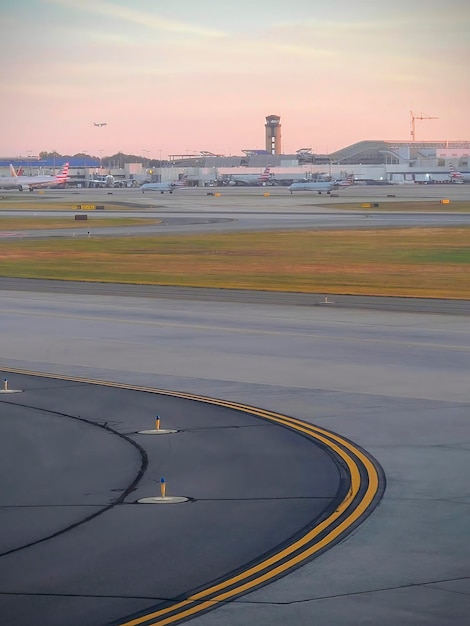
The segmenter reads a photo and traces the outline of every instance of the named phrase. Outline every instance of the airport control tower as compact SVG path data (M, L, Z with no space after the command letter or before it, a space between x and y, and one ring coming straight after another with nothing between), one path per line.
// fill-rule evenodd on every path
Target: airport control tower
M273 155L277 155L281 154L281 131L280 116L274 115L270 115L266 117L265 132L266 130L266 151Z

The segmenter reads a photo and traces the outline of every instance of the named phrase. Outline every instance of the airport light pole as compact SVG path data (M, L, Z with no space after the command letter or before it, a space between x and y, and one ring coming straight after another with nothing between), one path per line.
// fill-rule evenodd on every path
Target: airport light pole
M86 189L87 185L87 178L88 180L87 172L86 157L87 155L86 150L82 150L84 161L84 172L85 186Z
M146 156L146 166L145 164L146 171L149 167L149 157L150 151L147 149L142 149L142 151Z

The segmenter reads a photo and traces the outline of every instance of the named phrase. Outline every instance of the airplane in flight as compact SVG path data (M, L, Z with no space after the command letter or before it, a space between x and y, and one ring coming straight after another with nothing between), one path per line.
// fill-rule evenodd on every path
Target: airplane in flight
M15 174L8 177L0 178L0 188L9 189L17 189L20 191L27 190L32 191L38 188L51 187L65 183L68 179L68 175L69 163L65 163L60 173L54 176L45 175L43 176L27 176ZM14 171L13 166L10 166L10 172Z
M235 174L231 176L231 184L238 185L256 185L263 184L267 183L270 179L271 175L270 170L270 166L267 166L261 174L247 174L241 175Z
M354 185L354 176L350 175L345 180L328 182L329 181L296 182L290 185L288 188L291 194L295 191L315 191L319 194L325 193L330 194L332 190L341 187L346 187Z
M146 191L159 191L162 195L166 192L172 194L175 189L183 187L186 185L187 178L185 174L179 181L163 182L148 183L144 183L140 188L143 194Z
M107 125L107 123L105 122L95 122L93 123L95 127L102 127Z

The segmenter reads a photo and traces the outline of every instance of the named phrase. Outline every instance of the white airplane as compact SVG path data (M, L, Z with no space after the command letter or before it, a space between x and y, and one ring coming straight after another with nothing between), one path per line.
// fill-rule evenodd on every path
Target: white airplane
M89 187L105 187L109 188L114 186L114 176L109 174L107 175L103 175L99 178L87 179L86 182Z
M166 183L161 182L155 183L144 183L140 188L143 194L146 191L158 191L162 194L166 192L172 194L175 189L180 188L186 185L186 176L184 176L178 181L174 181Z
M93 123L95 127L102 127L107 125L107 123L105 122L99 122L97 123L95 122Z
M231 183L237 185L254 185L263 184L269 181L271 175L270 172L270 166L267 166L261 174L247 174L241 175L235 174L231 176Z
M345 187L350 186L354 184L354 176L350 175L348 178L342 181L324 182L320 181L316 182L298 182L291 184L288 188L291 194L295 191L315 191L319 194L325 193L330 194L332 190L341 187Z
M65 183L68 179L68 173L69 165L67 162L63 167L60 173L55 176L27 176L14 174L14 175L0 179L0 188L11 189L18 189L19 191L28 190L32 191L37 188L51 187ZM14 170L11 165L10 172L15 171Z

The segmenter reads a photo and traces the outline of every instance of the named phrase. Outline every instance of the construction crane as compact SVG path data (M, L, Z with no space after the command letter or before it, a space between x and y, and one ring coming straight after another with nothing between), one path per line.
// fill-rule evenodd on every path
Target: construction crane
M417 114L412 111L410 111L411 121L411 141L414 142L415 140L415 121L417 120L434 119L438 119L438 117L432 116L423 115L423 113Z

